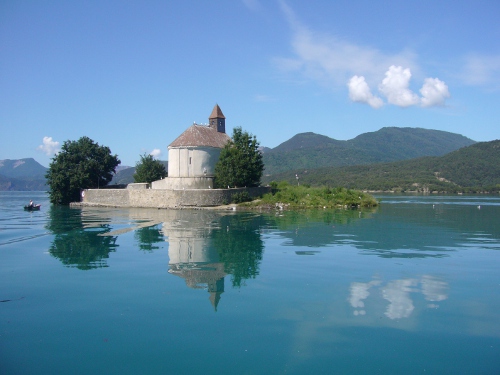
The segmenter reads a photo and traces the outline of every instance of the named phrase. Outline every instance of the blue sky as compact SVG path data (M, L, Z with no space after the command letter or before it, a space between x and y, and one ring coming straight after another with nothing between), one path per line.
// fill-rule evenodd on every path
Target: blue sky
M275 147L298 133L310 131L343 141L388 126L429 128L462 134L476 141L500 139L500 4L499 0L449 1L274 0L164 1L18 1L0 2L0 160L32 157L46 167L63 142L87 136L117 154L124 165L134 166L143 153L152 153L161 160L167 160L169 144L194 122L206 123L214 105L218 103L226 117L226 130L229 136L236 125L257 136L262 146Z

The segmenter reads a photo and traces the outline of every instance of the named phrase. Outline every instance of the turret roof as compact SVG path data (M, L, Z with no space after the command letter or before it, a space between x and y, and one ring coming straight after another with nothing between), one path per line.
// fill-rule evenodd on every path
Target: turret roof
M218 118L224 118L225 120L225 117L217 103L214 107L212 112L209 118L209 119Z

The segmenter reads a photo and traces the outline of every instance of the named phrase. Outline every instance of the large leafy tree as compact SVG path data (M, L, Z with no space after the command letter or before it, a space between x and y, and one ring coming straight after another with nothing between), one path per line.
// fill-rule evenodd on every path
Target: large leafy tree
M139 183L150 183L153 181L159 180L167 176L167 172L164 165L159 161L154 159L154 156L145 154L140 156L141 159L136 165L134 177L134 182Z
M227 186L236 187L242 187L247 186L249 187L258 186L264 170L264 164L262 159L262 155L258 149L259 143L256 137L243 130L240 126L233 129L232 140L225 145L220 154L219 159L215 167L215 188L226 188Z
M82 137L77 141L66 141L61 148L61 151L53 157L48 170L45 176L49 187L49 195L51 203L61 205L67 205L71 202L80 201L80 189L97 188L107 185L111 180L116 168L121 162L116 155L111 155L110 149L105 146L100 146L88 137Z

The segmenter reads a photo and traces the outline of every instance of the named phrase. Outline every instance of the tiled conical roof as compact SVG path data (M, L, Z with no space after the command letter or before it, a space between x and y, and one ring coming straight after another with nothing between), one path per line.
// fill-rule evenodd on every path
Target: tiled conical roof
M208 126L194 124L187 129L176 139L168 147L200 147L205 146L219 148L223 148L231 138L225 133L218 132L214 129Z

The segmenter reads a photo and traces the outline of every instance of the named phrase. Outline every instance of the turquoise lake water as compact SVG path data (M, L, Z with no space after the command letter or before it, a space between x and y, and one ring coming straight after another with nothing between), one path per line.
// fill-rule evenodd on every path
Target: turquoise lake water
M45 193L0 192L0 374L427 374L500 374L500 196L380 195L381 207L366 211L248 212L221 212L210 210L172 210L51 207ZM39 212L26 212L21 208L31 199L43 205Z

